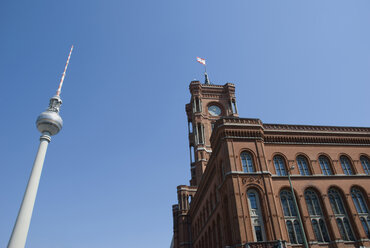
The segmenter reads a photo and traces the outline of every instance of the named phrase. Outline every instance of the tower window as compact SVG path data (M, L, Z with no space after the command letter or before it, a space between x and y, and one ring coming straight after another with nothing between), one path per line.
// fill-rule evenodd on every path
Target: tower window
M190 149L190 155L191 163L195 162L195 150L194 146L191 146Z
M192 122L188 122L188 127L189 133L192 133L193 131L193 126Z
M242 152L240 156L241 157L242 167L244 172L254 172L254 168L253 161L251 154L247 152Z
M237 113L237 109L235 99L233 102L233 112L236 113Z
M201 112L202 110L201 101L199 97L195 97L194 99L194 103L193 103L194 105L194 109L193 107L194 112Z
M196 127L197 129L196 128L197 132L197 140L198 144L204 144L204 134L203 125L200 123L198 123Z

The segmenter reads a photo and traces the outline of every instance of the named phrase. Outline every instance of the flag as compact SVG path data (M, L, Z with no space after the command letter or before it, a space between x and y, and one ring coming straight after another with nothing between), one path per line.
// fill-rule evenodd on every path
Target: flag
M202 63L200 64L206 65L206 63L205 59L198 57L197 58L197 62Z

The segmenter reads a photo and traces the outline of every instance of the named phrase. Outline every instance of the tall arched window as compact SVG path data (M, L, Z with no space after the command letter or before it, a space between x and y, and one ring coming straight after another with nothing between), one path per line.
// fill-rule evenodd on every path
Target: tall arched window
M281 176L285 176L287 175L286 170L285 163L283 157L279 155L276 155L273 160L276 172L277 175Z
M349 159L345 156L341 156L340 158L340 162L344 173L346 175L353 175L353 173Z
M334 215L336 219L337 225L341 235L342 239L346 241L354 241L355 239L352 229L349 222L347 212L345 209L343 201L341 196L337 190L332 188L330 188L328 194L329 198L332 209L333 209Z
M311 174L309 168L308 169L308 164L307 160L303 155L302 157L301 155L297 157L297 162L299 170L301 175L309 175Z
M362 165L364 170L367 175L370 175L370 166L369 159L366 157L365 156L361 156L360 159Z
M315 191L309 189L304 192L307 207L315 235L318 242L330 242L329 236L326 225L324 220L324 216L322 210L321 205L319 201L319 198Z
M266 239L266 235L265 235L263 219L262 215L261 206L259 199L258 193L254 190L252 189L247 191L249 209L253 231L254 239L255 242L265 241Z
M292 193L286 190L283 190L280 194L281 201L284 214L284 217L291 245L292 244L302 244L303 242L303 237L301 229L298 221L297 214L293 200Z
M322 170L323 175L333 175L333 173L330 166L330 163L327 157L324 156L320 156L319 159L320 166Z
M363 195L360 190L354 187L353 187L351 191L351 195L357 211L363 227L366 234L369 239L370 237L370 217L368 207L363 196Z
M242 152L240 156L242 164L243 170L245 172L254 172L254 168L253 161L251 154L247 152Z

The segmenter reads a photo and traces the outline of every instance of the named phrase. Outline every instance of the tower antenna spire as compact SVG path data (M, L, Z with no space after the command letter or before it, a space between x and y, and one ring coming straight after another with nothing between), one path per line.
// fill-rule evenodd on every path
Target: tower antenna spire
M59 96L60 96L61 90L64 80L66 73L66 72L69 62L73 49L73 45L72 44L70 51L67 61L65 66L64 71L62 75L61 79L56 95Z

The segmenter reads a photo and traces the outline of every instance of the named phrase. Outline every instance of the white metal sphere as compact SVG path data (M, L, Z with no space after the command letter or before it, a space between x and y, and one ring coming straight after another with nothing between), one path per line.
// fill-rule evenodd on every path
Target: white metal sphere
M47 110L43 112L38 116L36 123L38 130L42 133L47 132L51 135L55 135L61 130L63 125L63 121L59 114L53 111Z

